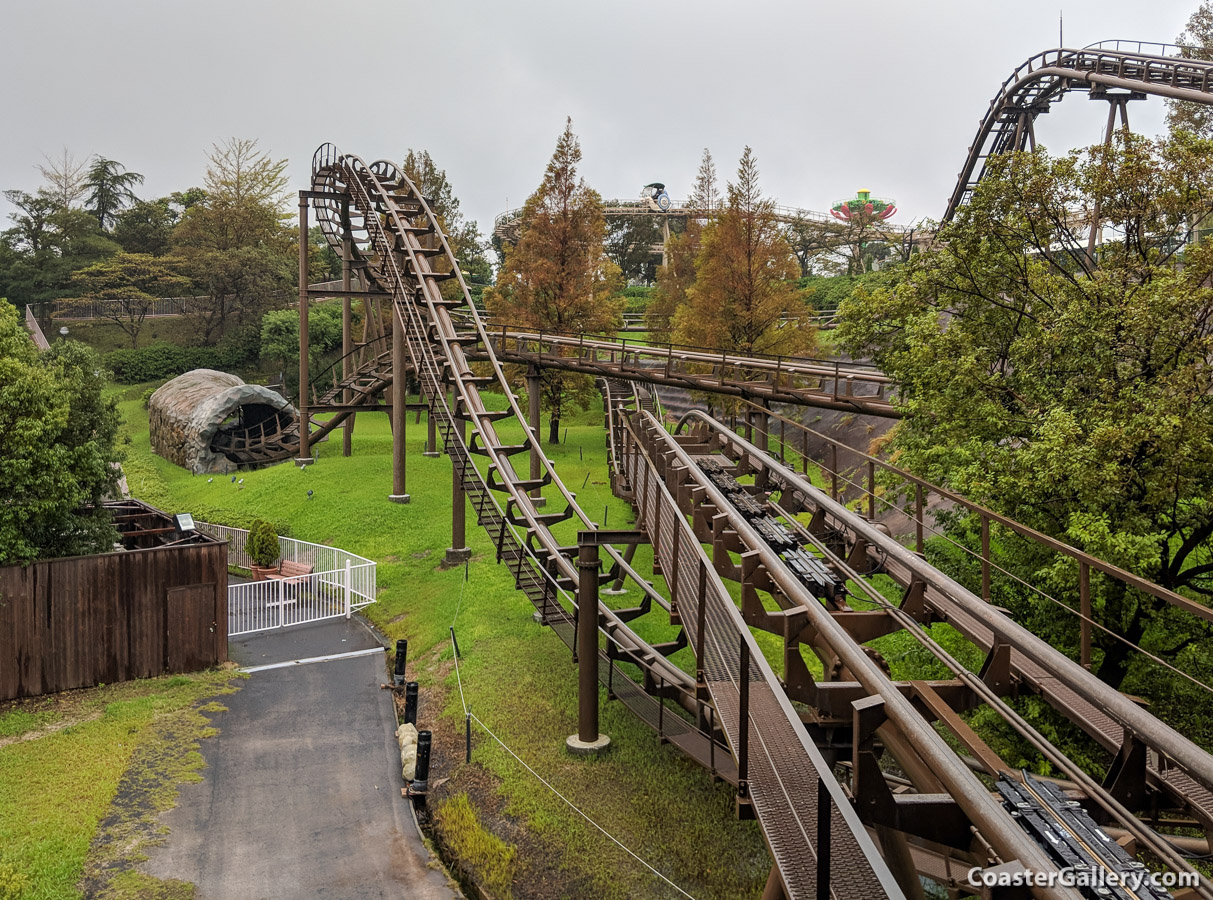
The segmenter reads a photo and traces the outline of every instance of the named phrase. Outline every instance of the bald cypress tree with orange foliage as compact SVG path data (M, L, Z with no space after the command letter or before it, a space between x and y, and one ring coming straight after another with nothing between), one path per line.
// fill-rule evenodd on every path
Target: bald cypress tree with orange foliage
M646 321L653 339L659 341L671 341L677 311L686 301L687 292L695 281L695 261L699 252L704 227L718 211L720 200L715 166L709 149L705 147L688 206L696 212L688 217L684 232L670 236L665 248L665 261L658 271L656 290L646 313Z
M618 266L605 254L606 225L600 195L578 177L577 166L581 159L581 147L568 119L540 185L524 206L518 243L507 250L495 287L485 292L485 304L493 317L512 326L539 331L571 333L598 333L618 330L624 299L617 296L622 284ZM593 394L592 379L584 375L547 369L543 370L543 405L549 413L549 443L559 443L559 423L570 401L584 408Z
M727 203L703 231L695 268L695 279L674 319L674 335L676 342L747 354L799 355L810 352L815 346L815 329L797 320L806 310L795 280L800 273L793 253L775 217L772 201L762 196L758 184L758 166L751 149L747 146L740 161L736 181L727 185Z

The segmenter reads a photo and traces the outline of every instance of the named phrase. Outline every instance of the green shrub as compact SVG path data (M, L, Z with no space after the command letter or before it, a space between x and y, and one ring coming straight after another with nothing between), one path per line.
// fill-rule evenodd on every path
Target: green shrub
M634 286L627 287L621 292L626 301L625 311L630 313L645 312L651 300L655 289L649 286Z
M246 366L258 357L260 346L259 335L254 331L244 329L233 334L231 338L216 346L185 347L165 342L157 342L143 348L114 350L105 355L105 363L118 383L131 384L168 379L197 368L205 368L229 371Z
M262 567L272 567L279 557L279 544L277 531L272 524L263 520L258 520L250 529L246 544L246 552L255 564Z

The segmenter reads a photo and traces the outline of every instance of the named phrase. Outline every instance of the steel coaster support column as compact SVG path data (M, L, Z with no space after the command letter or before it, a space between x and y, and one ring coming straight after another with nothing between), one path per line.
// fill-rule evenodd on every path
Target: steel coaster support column
M441 455L437 449L437 424L433 408L431 407L427 412L427 439L426 448L422 455L426 457L436 458ZM420 400L424 402L424 395L419 386Z
M626 590L624 587L625 576L621 568L619 575L612 584L610 588L603 592L612 596L625 594ZM626 564L631 565L635 554L637 544L631 543L625 548L623 557Z
M1105 99L1109 104L1109 112L1105 134L1104 147L1110 146L1115 132L1116 120L1119 114L1123 130L1128 131L1127 102L1134 99L1144 99L1144 94L1133 92L1126 94L1110 94L1105 91L1092 94L1092 99ZM1101 242L1101 212L1098 198L1094 203L1090 223L1086 253L1089 265L1094 268L1096 264L1095 251Z
M528 414L531 444L530 455L530 480L539 480L543 473L540 440L541 417L540 404L540 396L542 388L542 380L538 367L528 366L527 376ZM530 493L532 505L537 508L544 506L546 502L540 487L534 487Z
M309 337L308 316L308 233L309 201L305 191L299 193L298 213L299 217L299 263L298 267L299 327L299 347L300 351L298 420L299 424L299 455L295 461L296 465L302 467L314 462L310 449L310 417L308 409L309 376L308 359L308 341Z
M750 656L748 644L743 634L740 641L739 690L739 744L737 748L738 784L736 799L736 811L738 819L754 819L755 814L749 792L748 779L749 745L749 733L750 729L749 714Z
M1091 622L1092 611L1090 591L1090 566L1084 561L1079 561L1080 610L1080 664L1089 671L1091 667L1092 631Z
M342 289L345 293L342 305L342 380L348 383L352 368L352 360L353 342L351 330L352 326L352 299L349 294L352 289L352 242L350 236L349 210L348 201L342 203ZM352 455L352 435L354 426L355 414L350 413L342 426L342 451L344 458ZM342 402L348 405L352 403L353 392L348 386L343 393Z
M465 523L466 511L466 500L462 482L461 468L464 463L471 465L471 459L465 456L461 462L460 453L456 448L461 445L466 446L466 422L455 415L456 406L453 401L451 409L454 420L454 426L459 438L459 442L451 441L448 447L448 451L452 465L452 544L445 552L444 565L451 566L458 565L470 559L471 552L466 543ZM432 408L429 415L431 421L435 421ZM452 390L453 395L458 393Z
M599 575L600 565L598 544L591 539L586 540L584 535L579 535L578 558L579 579L577 596L576 625L578 664L578 732L566 738L566 747L575 755L598 755L610 745L609 737L599 733L598 682L598 635Z
M407 493L406 478L407 398L407 371L408 365L405 332L401 316L394 308L390 308L393 338L392 349L392 367L393 373L391 418L392 422L392 439L393 489L388 499L397 503L408 503L411 496Z

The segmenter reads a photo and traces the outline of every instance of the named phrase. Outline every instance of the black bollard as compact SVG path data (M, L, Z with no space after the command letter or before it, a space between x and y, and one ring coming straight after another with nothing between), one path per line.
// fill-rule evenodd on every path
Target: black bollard
M404 720L404 724L411 724L416 725L417 720L418 692L419 686L417 682L408 682L405 688L406 692Z
M403 685L405 682L407 655L407 647L408 643L406 639L401 639L396 641L396 650L395 665L393 679L393 685L398 686Z
M411 791L418 793L424 793L428 791L428 781L431 745L431 731L419 731L418 739L415 777L411 785Z

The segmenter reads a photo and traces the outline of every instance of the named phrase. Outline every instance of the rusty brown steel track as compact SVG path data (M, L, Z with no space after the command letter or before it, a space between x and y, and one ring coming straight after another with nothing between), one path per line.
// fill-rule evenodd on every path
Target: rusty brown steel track
M651 416L644 426L651 444L664 444L666 455L679 465L665 476L682 493L697 473L687 453L720 454L755 475L757 484L780 495L779 508L788 516L800 509L812 514L808 532L836 547L833 564L856 578L868 570L888 573L906 592L900 608L883 610L918 637L920 625L946 621L989 654L980 678L954 668L961 685L992 706L1001 707L998 698L1020 687L1038 692L1119 757L1111 779L1101 785L1060 754L1008 709L999 709L1064 772L1080 784L1089 801L1175 870L1190 871L1190 865L1168 842L1132 814L1179 806L1209 830L1213 757L1036 636L934 568L861 517L810 484L808 480L704 414L695 412L683 418L692 431L681 439L669 436ZM896 691L909 691L981 751L933 687L925 693L916 684L893 686L871 660L856 652L862 641L891 631L843 611L828 612L817 602L803 596L767 552L762 559L763 572L751 562L746 581L756 583L773 576L780 594L792 601L795 614L807 613L813 624L806 640L832 652L857 681L851 686L814 683L800 664L785 671L784 679L796 698L819 709L827 720L843 711L829 696L832 692L846 698L878 693L887 714L897 709ZM927 751L932 773L943 776L945 759L928 746L935 735L923 732L903 707L895 721L920 754ZM750 624L770 630L777 617L746 601L743 584L743 609ZM699 477L690 491L702 492L698 502L721 510L722 499ZM755 545L743 521L725 511L731 528L739 532L746 548ZM995 844L998 829L996 820L981 830L986 839ZM975 696L951 693L962 702L956 712L971 706ZM1000 765L995 756L983 755L987 771ZM1201 897L1213 895L1207 882L1198 890Z
M781 402L893 418L902 415L891 399L892 381L875 367L859 363L792 357L751 357L676 345L656 345L598 336L557 334L496 327L484 329L484 333L462 329L466 358L475 361L496 361L573 371L596 376L744 398L766 403ZM328 390L312 407L313 411L330 409L341 413L342 391L352 386L358 403L364 403L390 385L390 351L364 360L352 374ZM459 309L456 324L467 322L465 310Z
M1000 87L983 119L941 221L948 222L969 197L985 173L988 159L995 155L1035 147L1034 122L1069 91L1087 90L1097 99L1117 99L1108 90L1156 96L1213 105L1213 62L1182 57L1179 47L1124 41L1109 41L1079 49L1056 48L1036 54L1018 66Z
M325 144L314 157L311 197L323 232L336 247L350 237L371 286L393 297L393 312L404 334L410 359L457 472L477 514L521 588L570 646L576 601L562 587L577 583L575 564L551 528L570 519L589 531L597 528L543 457L541 479L525 479L515 471L510 457L528 451L535 439L496 359L488 356L489 375L473 371L464 346L475 340L490 345L435 218L415 186L389 162L366 163ZM715 754L712 733L720 726L732 747L748 746L749 734L755 735L755 768L746 781L788 897L817 896L814 832L805 823L806 799L789 790L782 771L797 772L796 786L838 790L828 770L818 771L805 730L754 647L750 662L733 673L713 670L722 688L721 707L729 709L728 682L736 692L752 691L761 709L771 712L747 727L721 710L707 731L677 716L683 734L700 731L700 746ZM637 637L620 614L600 604L597 618L608 643L599 670L616 695L650 723L655 719L663 729L672 717L661 698L669 696L696 711L703 708L703 697L692 679ZM840 805L832 852L836 857L831 897L900 896L878 853L846 804ZM537 482L551 485L565 509L541 514L529 494ZM495 425L512 419L526 437L520 445L503 444ZM507 398L508 410L488 410L479 394L481 385L495 388ZM452 321L451 307L462 307L472 316L477 336L460 333ZM644 581L613 548L606 548L616 568L641 585ZM739 648L753 645L748 630L738 626L731 639L722 633L721 640ZM644 673L644 686L633 681L618 663L635 663ZM439 284L453 279L463 296L444 297ZM461 436L463 422L473 429L467 441ZM475 462L476 455L484 458L484 472Z
M638 526L648 533L655 555L670 585L672 602L684 624L689 622L698 666L697 680L715 712L716 720L728 735L734 756L742 767L739 802L757 815L789 896L799 895L798 884L816 890L817 848L822 814L828 817L831 853L846 861L880 856L832 774L830 764L813 743L728 592L663 479L658 468L608 393L608 415L614 416L621 441L613 464L638 512ZM879 897L901 895L889 872L849 864L841 870L832 866L830 886L833 896ZM638 399L636 415L652 416Z
M873 365L796 357L750 356L676 345L648 344L588 335L568 335L529 331L501 326L487 331L492 340L470 347L471 358L487 358L489 353L498 360L580 372L604 378L615 378L772 402L784 402L892 418L900 417L901 412L891 401L892 380Z
M501 369L512 353L532 353L528 360L603 375L612 489L632 502L671 593L668 602L609 545L610 574L641 585L645 600L634 611L598 607L600 680L612 694L683 751L738 787L738 813L757 815L776 865L772 881L788 897L895 897L915 883L908 870L935 871L940 836L946 834L956 858L979 862L1018 860L1033 869L1050 865L931 725L932 717L961 736L991 771L1000 765L955 713L983 700L994 705L1011 677L1092 721L1105 739L1121 728L1126 767L1141 767L1153 793L1181 799L1190 811L1207 807L1213 782L1208 756L1123 698L1119 704L1040 649L1036 638L954 591L954 584L894 542L887 548L868 523L839 504L824 504L772 458L701 413L690 437L669 437L653 414L651 393L635 382L659 383L678 364L672 349L657 359L622 342L490 330L480 321L427 202L391 163L366 164L327 145L316 153L311 197L323 232L336 247L350 238L367 289L388 296L407 354L463 489L516 583L567 645L575 646L578 571L559 533L597 529L541 452L529 478L516 472L511 457L532 452L537 440ZM873 636L871 614L826 607L788 574L787 568L699 474L690 454L721 454L795 506L813 513L814 526L847 543L842 557L831 556L828 544L806 533L841 576L861 578L850 563L880 564L906 586L917 607L952 622L990 656L981 678L960 671L947 683L893 683L864 645ZM687 357L685 376L699 376L696 389L719 392L721 382L737 387L741 396L763 398L756 385L775 391L840 384L838 371L813 371L818 361L728 359ZM1082 786L1089 798L1175 869L1187 864L1117 799L1045 744L1042 751ZM357 384L366 403L396 376L381 349L327 393L334 401ZM920 790L891 798L873 785L873 741L892 752ZM655 647L640 639L628 623L656 606L683 628L676 643ZM829 649L842 678L814 685L799 654L801 642ZM784 634L787 670L781 680L763 658L749 625ZM666 657L689 643L698 663L693 678ZM507 398L507 410L488 409L480 395L483 386ZM742 609L733 602L721 576L742 580ZM847 763L840 748L853 750L849 782L834 779L835 766ZM548 503L564 509L540 513L532 494L548 485ZM782 613L756 607L757 589L769 591ZM896 879L872 836L898 861ZM502 443L500 428L524 435L519 444ZM1041 888L1037 897L1071 896L1068 892ZM910 610L888 611L903 627ZM339 415L358 406L333 404ZM829 834L829 853L817 852Z

